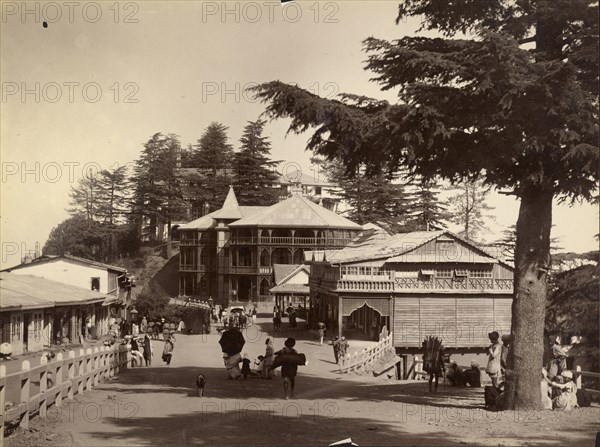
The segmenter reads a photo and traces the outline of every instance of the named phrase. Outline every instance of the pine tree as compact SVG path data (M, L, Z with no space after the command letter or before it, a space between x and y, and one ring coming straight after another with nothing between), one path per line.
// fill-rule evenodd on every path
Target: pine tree
M270 118L291 118L289 131L299 133L315 128L307 147L327 157L342 157L351 169L361 164L386 165L392 170L399 165L407 166L412 173L429 178L436 176L452 181L481 177L490 185L507 190L520 200L517 234L515 284L511 332L514 338L508 358L506 396L507 409L536 410L541 407L539 373L543 359L544 330L553 200L590 200L598 187L598 3L591 0L468 0L453 2L434 0L405 0L400 4L397 22L409 17L421 17L422 29L438 31L443 37L407 36L392 42L370 37L364 43L368 56L367 66L383 90L398 89L399 101L395 104L356 95L344 95L339 99L324 99L298 87L275 81L252 88L258 99L269 103L266 112Z
M450 214L447 210L447 203L439 199L439 191L436 190L436 181L431 179L422 178L414 185L416 189L412 197L412 207L413 211L412 218L410 225L414 231L426 231L437 230L447 228L446 222L450 220Z
M277 202L277 190L272 187L278 178L274 167L279 163L269 159L271 145L267 137L263 136L265 121L258 120L253 122L248 122L240 139L241 145L239 152L235 153L233 160L234 176L234 184L238 201L242 205L270 206Z
M200 173L200 186L196 190L199 201L208 204L209 209L213 211L221 207L229 189L229 186L233 180L232 172L233 149L232 145L228 143L227 127L220 123L213 122L207 128L198 142L194 147L194 152L192 158L193 167L199 169Z
M82 178L78 180L77 186L72 186L69 195L71 198L71 208L67 210L72 216L84 216L89 228L99 219L98 212L100 207L101 185L99 175L90 169Z
M391 232L406 231L410 221L411 216L410 193L406 190L406 185L400 182L394 183L398 176L388 175L382 172L367 172L365 165L355 168L354 172L349 172L338 160L320 163L321 170L331 182L339 186L341 190L332 192L345 202L348 207L346 214L349 219L362 225L371 222L382 226Z
M98 178L99 192L97 199L98 203L96 214L105 223L111 226L124 222L123 218L128 214L128 206L130 199L130 186L128 178L127 166L123 165L112 170L101 170Z
M168 227L167 236L167 253L170 248L170 233L172 221L182 218L185 213L186 205L183 200L178 176L176 171L179 163L181 147L177 136L172 133L166 136L161 133L157 133L146 143L134 169L133 181L135 185L134 199L133 203L134 211L142 218L147 218L149 222L146 228L146 235L152 241L162 242L165 223Z
M469 240L475 241L482 231L486 231L486 220L491 218L489 212L494 209L488 203L489 194L491 190L491 186L485 186L481 180L464 181L459 186L452 186L448 188L451 191L455 191L455 194L448 199L450 206L450 221L455 224L460 225L462 229L459 234Z

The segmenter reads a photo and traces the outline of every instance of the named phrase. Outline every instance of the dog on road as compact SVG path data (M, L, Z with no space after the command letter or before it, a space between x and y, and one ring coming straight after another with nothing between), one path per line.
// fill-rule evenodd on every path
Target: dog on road
M198 397L203 397L206 380L205 376L203 374L199 374L197 377L196 383L197 387L197 393Z

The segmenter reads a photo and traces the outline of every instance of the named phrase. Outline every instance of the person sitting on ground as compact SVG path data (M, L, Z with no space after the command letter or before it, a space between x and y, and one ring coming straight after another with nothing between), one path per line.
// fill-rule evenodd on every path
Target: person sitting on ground
M465 384L467 384L473 387L481 387L481 374L478 363L472 360L471 364L471 368L464 371L463 375Z
M550 387L560 390L560 394L552 400L554 410L569 411L578 406L577 401L577 385L572 381L573 375L571 371L566 370L561 373L564 383L559 383L556 381L551 382Z
M448 373L447 373L446 377L450 382L451 386L465 386L465 381L464 374L460 368L455 361L452 361L449 367Z

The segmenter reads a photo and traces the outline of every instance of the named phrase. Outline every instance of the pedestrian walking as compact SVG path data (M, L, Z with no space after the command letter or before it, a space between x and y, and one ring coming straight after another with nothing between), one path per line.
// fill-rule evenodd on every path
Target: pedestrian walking
M150 338L147 333L144 337L143 350L143 357L145 361L145 365L147 366L151 366L153 353L153 349Z
M332 343L335 361L336 364L339 364L339 351L340 345L339 338L336 336L335 336Z
M287 400L294 397L295 379L297 373L298 363L284 362L282 365L281 375L283 379L283 384L286 401ZM295 338L288 338L284 343L284 348L276 352L276 355L298 354L294 347L296 343Z
M255 308L254 306L251 312L252 322L253 325L256 324L257 314L256 306Z
M342 359L346 356L349 345L347 341L346 340L345 336L342 336L339 342L338 352L339 354L339 358Z
M168 334L165 334L165 342L162 355L162 360L166 363L167 367L171 362L174 349L174 337Z
M326 331L326 327L325 323L321 322L319 322L318 325L318 334L320 345L322 346Z

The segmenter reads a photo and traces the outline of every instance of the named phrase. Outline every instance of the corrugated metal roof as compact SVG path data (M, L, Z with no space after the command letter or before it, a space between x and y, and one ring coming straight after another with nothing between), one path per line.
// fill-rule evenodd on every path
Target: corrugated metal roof
M464 251L457 256L449 256L444 253L429 253L419 254L407 253L387 259L386 263L440 263L449 262L456 263L454 262L467 263L481 263L488 264L497 263L498 261L491 257L479 255L470 251Z
M0 273L0 309L19 307L27 308L36 307L52 307L56 305L72 304L79 303L83 304L104 301L108 295L74 286L69 285L30 275L19 275L8 273Z
M177 229L181 230L193 230L204 231L216 227L217 223L214 216L221 210L218 210L194 220L186 224L182 225ZM240 211L243 217L251 216L262 211L269 207L261 206L239 206Z
M289 275L297 269L301 265L295 264L273 264L273 270L275 283L278 284Z
M298 195L295 195L283 201L271 206L252 216L243 218L230 224L230 227L266 227L271 228L275 227L296 228L328 228L360 230L362 227L341 216L318 205L306 198Z

